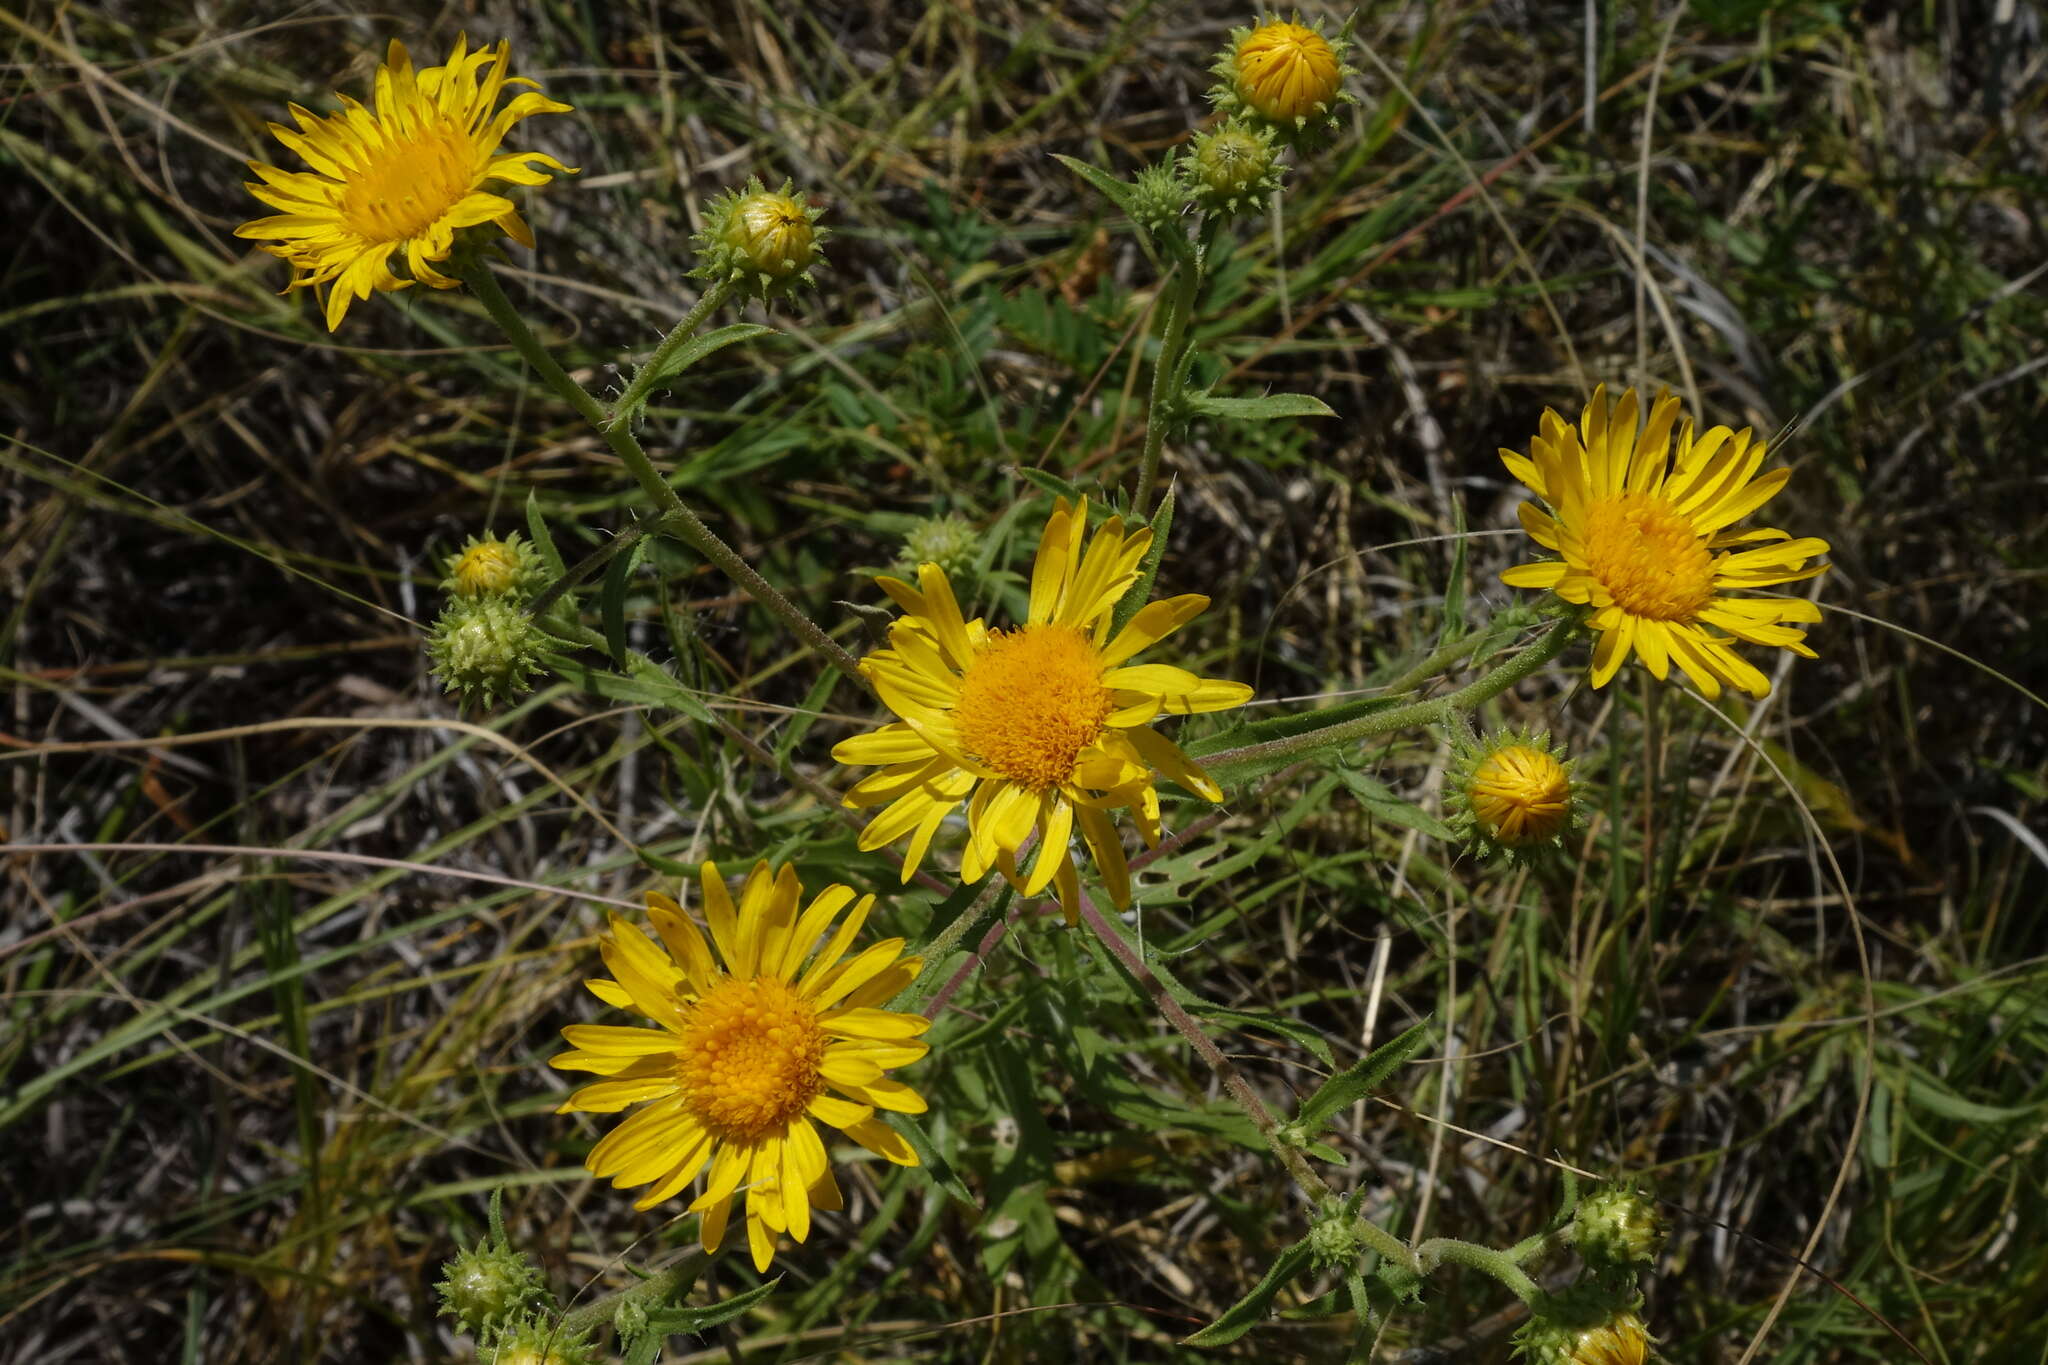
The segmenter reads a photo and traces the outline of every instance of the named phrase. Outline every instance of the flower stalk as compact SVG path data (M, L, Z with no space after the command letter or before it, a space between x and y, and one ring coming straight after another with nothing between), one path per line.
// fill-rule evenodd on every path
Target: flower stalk
M686 1256L674 1265L635 1284L563 1314L558 1329L563 1336L574 1338L612 1322L619 1309L629 1304L650 1307L678 1301L693 1288L713 1257L699 1250Z
M615 404L607 420L610 425L628 424L636 419L665 373L672 358L692 337L705 320L729 299L735 288L730 280L718 280L707 286L697 301L662 341L648 360L637 369L626 390Z
M600 434L659 509L664 526L713 563L753 599L789 626L805 644L836 668L866 685L857 660L769 583L684 504L672 486L660 475L626 422L616 420L551 357L505 295L486 262L472 258L454 267L516 350L535 372ZM709 313L703 304L717 292L714 285L691 311L693 316ZM657 361L677 335L674 331L657 352ZM660 373L655 359L640 374Z
M1574 615L1561 618L1544 635L1471 684L1446 696L1376 713L1299 734L1203 756L1202 765L1220 782L1234 769L1252 768L1300 757L1331 752L1363 739L1410 727L1439 724L1472 709L1527 678L1562 653L1580 630L1580 620Z

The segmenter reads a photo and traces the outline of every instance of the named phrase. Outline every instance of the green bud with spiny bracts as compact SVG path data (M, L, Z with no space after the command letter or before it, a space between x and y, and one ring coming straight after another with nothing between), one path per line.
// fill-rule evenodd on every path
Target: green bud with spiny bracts
M1237 118L1194 136L1191 155L1181 165L1190 195L1205 211L1230 215L1252 212L1280 186L1284 170L1277 160L1278 149L1271 130Z
M1662 1221L1654 1205L1631 1187L1617 1186L1599 1190L1582 1198L1574 1214L1571 1239L1580 1256L1597 1272L1617 1272L1631 1275L1654 1264L1665 1237Z
M597 1365L598 1357L591 1343L584 1334L567 1332L555 1323L537 1317L521 1321L513 1325L500 1336L494 1351L487 1358L491 1365Z
M462 1331L477 1336L520 1318L546 1295L538 1271L527 1257L488 1237L475 1248L461 1252L444 1266L444 1276L437 1286L442 1303L441 1313L455 1316Z
M1346 1201L1333 1199L1326 1202L1320 1214L1310 1228L1308 1240L1312 1258L1318 1267L1344 1269L1354 1266L1364 1251L1364 1243L1357 1229L1357 1216Z
M540 655L548 646L548 638L519 607L503 597L457 598L446 607L429 633L427 645L434 672L447 691L459 693L465 701L480 697L487 704L511 700L530 690L531 678L540 671Z
M979 547L979 537L972 523L959 516L950 514L919 520L904 538L904 559L914 574L917 567L931 562L942 569L959 591L975 576L975 560Z
M1157 235L1170 229L1184 214L1190 202L1189 192L1179 173L1176 154L1170 153L1162 162L1140 170L1133 179L1130 212L1132 219L1148 232Z
M699 250L699 264L693 273L701 278L729 282L742 291L760 298L793 290L799 283L814 284L811 268L822 260L821 244L831 234L816 223L821 211L793 193L793 183L786 180L779 190L769 191L758 178L750 178L743 191L726 190L707 207L703 229L692 238Z

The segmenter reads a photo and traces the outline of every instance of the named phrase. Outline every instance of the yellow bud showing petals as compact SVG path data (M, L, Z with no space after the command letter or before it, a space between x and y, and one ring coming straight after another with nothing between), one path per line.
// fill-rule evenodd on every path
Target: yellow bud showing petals
M1546 735L1504 730L1479 741L1464 739L1457 742L1446 799L1455 824L1481 852L1524 856L1547 846L1558 846L1573 822L1578 794L1571 777L1571 765Z
M1332 39L1302 22L1268 18L1249 28L1237 28L1212 69L1218 80L1209 97L1220 110L1270 129L1290 145L1300 146L1336 124L1339 108L1356 100L1343 89L1346 77L1356 74L1343 60L1349 26Z
M806 208L790 195L771 191L744 195L727 218L724 237L737 259L757 272L780 278L805 269L817 258L815 233Z
M444 590L463 598L500 597L524 597L535 588L540 572L539 558L533 548L514 532L501 540L493 536L470 537L461 549L445 561L446 577L442 585Z
M1330 44L1318 32L1295 23L1273 22L1259 25L1236 43L1236 93L1258 115L1275 122L1294 121L1330 105L1339 86L1339 62Z
M695 273L700 277L727 281L760 297L788 291L800 282L811 283L810 269L822 259L820 247L828 234L817 226L819 211L795 194L789 181L771 192L757 179L750 179L743 191L728 191L708 206L704 229L695 237L702 258Z

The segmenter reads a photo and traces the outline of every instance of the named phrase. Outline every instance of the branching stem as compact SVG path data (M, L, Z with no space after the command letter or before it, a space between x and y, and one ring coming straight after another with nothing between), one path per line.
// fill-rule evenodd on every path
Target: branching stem
M689 508L656 469L631 430L631 422L614 422L601 405L552 358L511 304L485 262L472 259L456 269L521 356L545 382L592 426L636 479L661 514L662 525L717 566L747 594L790 627L803 642L833 666L867 686L856 660L727 545ZM699 316L716 291L708 291L691 315ZM665 351L676 334L661 344ZM643 367L642 375L658 371Z

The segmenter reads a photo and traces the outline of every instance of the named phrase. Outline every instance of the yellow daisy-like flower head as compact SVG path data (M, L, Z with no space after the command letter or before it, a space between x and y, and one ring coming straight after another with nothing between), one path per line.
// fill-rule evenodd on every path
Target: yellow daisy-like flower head
M1087 537L1087 505L1059 501L1043 532L1032 572L1026 623L1005 632L963 618L947 576L937 564L920 565L918 587L887 576L876 580L906 614L892 624L889 646L870 655L862 666L898 722L841 742L833 753L840 763L881 767L851 789L845 803L852 808L883 808L861 833L860 848L871 850L910 836L903 878L913 875L939 825L965 800L969 830L960 873L971 884L996 867L1028 896L1053 885L1070 924L1078 919L1079 880L1069 847L1077 825L1117 906L1129 904L1129 872L1111 811L1129 808L1147 845L1159 842L1160 812L1156 781L1161 774L1209 801L1221 801L1221 789L1173 743L1149 728L1159 714L1207 712L1240 706L1252 689L1163 664L1131 665L1129 659L1200 615L1209 599L1193 594L1150 602L1111 636L1113 608L1136 581L1152 536L1148 528L1127 532L1115 517ZM1027 874L1019 875L1017 857L1034 831L1039 845Z
M882 1008L916 977L922 960L904 956L900 937L847 956L874 902L836 883L805 904L794 868L755 864L735 906L715 865L706 862L701 874L709 942L672 898L650 892L647 912L661 943L616 916L599 947L613 979L585 983L601 1000L653 1020L657 1029L575 1024L562 1030L573 1050L550 1059L557 1069L592 1071L608 1078L576 1090L559 1112L611 1113L643 1104L594 1146L585 1165L617 1187L651 1186L634 1204L642 1211L673 1197L704 1173L707 1182L689 1210L701 1214L700 1239L707 1252L721 1245L736 1194L744 1187L747 1239L757 1269L770 1265L778 1233L806 1241L813 1210L843 1207L817 1127L822 1122L893 1164L917 1166L915 1151L876 1112L924 1113L923 1097L886 1072L924 1057L926 1018Z
M1604 1306L1612 1297L1596 1293L1584 1294L1578 1287L1550 1303L1550 1312L1541 1312L1518 1333L1517 1350L1527 1365L1645 1365L1650 1341L1643 1320L1632 1308Z
M1648 1341L1644 1323L1634 1312L1625 1312L1605 1323L1581 1333L1568 1358L1571 1365L1642 1365L1646 1358Z
M321 117L295 104L289 107L299 129L269 124L272 133L311 167L311 172L289 172L261 162L248 163L261 182L246 187L280 214L244 223L235 232L294 266L288 289L327 285L325 321L333 332L353 301L419 283L446 289L460 284L433 267L450 256L458 230L490 224L530 248L535 239L511 201L487 188L493 182L538 186L551 178L536 166L567 174L575 171L543 152L498 152L512 125L534 114L569 112L570 107L532 89L495 108L505 87L535 82L508 76L509 45L473 51L459 37L445 65L414 70L405 46L394 39L375 77L374 109L341 94L342 113ZM410 279L393 275L389 260L402 251Z
M1549 512L1525 501L1518 511L1531 539L1560 557L1512 567L1502 577L1510 586L1551 590L1564 601L1592 608L1587 624L1598 634L1591 681L1604 687L1633 651L1660 681L1674 664L1710 699L1728 685L1761 700L1769 691L1768 679L1731 647L1737 640L1816 658L1793 623L1818 622L1819 608L1804 599L1735 597L1729 591L1762 588L1813 578L1829 567L1809 562L1829 549L1825 541L1772 528L1732 529L1784 487L1789 469L1757 477L1767 451L1747 428L1737 434L1720 425L1696 436L1675 395L1660 395L1639 431L1639 404L1633 388L1612 405L1602 385L1574 428L1548 409L1528 456L1502 449L1509 472L1539 495Z

